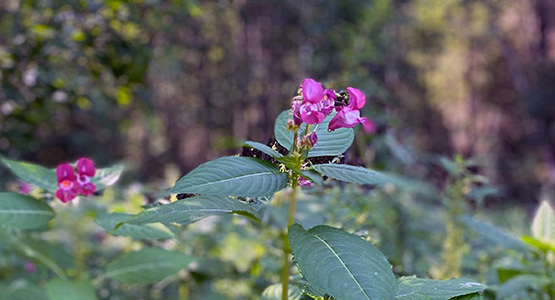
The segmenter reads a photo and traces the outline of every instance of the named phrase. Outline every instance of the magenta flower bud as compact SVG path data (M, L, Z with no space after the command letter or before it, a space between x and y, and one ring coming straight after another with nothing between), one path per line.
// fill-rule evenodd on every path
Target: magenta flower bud
M311 133L307 135L307 141L310 148L315 147L313 146L317 143L318 139L316 132L311 132Z
M298 100L294 100L292 104L293 118L294 125L298 125L302 124L303 120L302 121L300 110L300 106L302 105L302 101Z

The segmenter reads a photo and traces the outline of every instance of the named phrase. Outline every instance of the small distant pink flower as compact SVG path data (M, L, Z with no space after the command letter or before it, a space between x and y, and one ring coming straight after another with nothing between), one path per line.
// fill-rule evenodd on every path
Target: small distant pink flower
M335 107L338 112L332 119L329 124L328 128L331 132L339 128L351 128L355 126L359 123L363 125L363 129L367 132L375 132L377 128L375 124L371 121L364 117L360 117L360 110L364 105L366 101L364 94L359 90L348 86L347 90L349 93L349 105L344 107Z
M21 181L19 193L24 195L28 195L31 191L31 185L28 183L24 181Z
M65 163L58 166L56 170L57 179L59 188L56 192L56 197L60 199L62 202L66 203L74 199L77 195L77 189L75 181L76 180L73 167L66 163Z
M94 193L96 191L96 187L91 181L90 183L90 178L93 177L96 171L93 161L87 158L82 158L77 161L77 174L78 172L77 180L78 184L79 182L78 190L82 195L87 196Z
M24 267L26 272L28 273L32 273L36 272L36 265L32 262L28 260L26 262L25 260L25 265Z
M300 176L298 180L298 186L308 186L308 187L312 186L312 182L306 178L302 176Z

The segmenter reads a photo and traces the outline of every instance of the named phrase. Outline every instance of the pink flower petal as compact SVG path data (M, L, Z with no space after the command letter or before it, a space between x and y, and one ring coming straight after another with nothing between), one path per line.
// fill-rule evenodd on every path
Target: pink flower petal
M87 158L82 158L77 161L77 171L79 175L85 175L90 177L94 176L95 172L95 167L93 161Z
M79 193L83 195L83 196L87 196L93 194L96 190L96 186L92 183L88 182L90 183L83 184L78 187Z
M324 96L324 90L321 84L310 78L307 78L303 81L302 88L303 99L312 103L316 103L320 101Z
M361 91L355 88L349 87L348 86L347 90L349 93L349 106L353 109L360 109L364 106L366 101L365 96Z
M377 132L377 126L374 122L370 120L365 117L363 117L359 119L360 122L363 126L363 130L368 133L373 133Z
M62 202L66 203L72 200L77 196L77 192L75 189L71 189L65 190L61 188L56 191L56 197L62 201Z
M72 166L66 163L63 164L59 165L56 170L56 174L58 182L59 183L65 180L75 181L75 177L74 170Z
M349 107L344 107L341 111L336 114L329 123L328 130L333 131L339 128L351 128L355 126L360 123L360 110L354 110Z
M318 124L322 122L324 120L325 116L323 112L319 111L319 107L318 104L314 104L309 102L306 102L301 105L299 109L302 121L303 121L308 124Z

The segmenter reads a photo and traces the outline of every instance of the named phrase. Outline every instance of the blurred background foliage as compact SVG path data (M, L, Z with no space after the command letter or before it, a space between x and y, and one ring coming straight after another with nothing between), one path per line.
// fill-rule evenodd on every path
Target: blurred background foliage
M0 5L0 153L11 158L28 160L52 166L83 155L91 156L101 165L120 160L126 160L140 180L160 178L169 169L182 174L203 162L223 154L235 153L242 139L270 141L275 116L288 107L298 84L306 77L313 77L331 87L355 86L363 90L370 100L364 113L379 122L381 134L361 140L349 159L359 164L430 176L436 171L420 164L427 161L425 153L458 154L482 158L481 172L502 188L507 198L536 202L538 186L555 182L555 4L548 0L453 0L295 1L83 0L4 0ZM403 147L420 154L412 157Z
M102 167L123 160L129 168L122 188L107 189L98 201L68 208L55 201L57 231L46 235L48 241L73 254L74 260L58 263L79 274L79 268L95 271L118 253L152 245L184 252L200 259L190 270L149 287L130 286L109 280L97 284L100 299L256 299L268 285L279 282L279 231L230 216L203 221L174 231L179 238L167 241L139 241L108 235L92 221L105 211L135 213L158 192L201 163L223 155L238 153L243 140L271 141L275 119L281 111L290 107L291 99L303 78L311 77L333 88L358 87L366 93L368 101L362 113L379 123L379 132L371 137L360 132L346 156L350 163L424 179L430 186L415 181L403 188L388 186L377 189L339 184L306 190L299 203L298 220L306 227L327 223L367 237L389 257L397 274L439 278L454 276L441 269L442 261L457 261L456 270L492 284L492 266L506 261L507 253L482 241L471 239L456 220L466 211L490 220L518 235L528 234L530 215L541 193L555 184L555 2L548 0L396 0L284 1L96 0L0 0L0 155L53 167L85 155ZM9 251L7 244L0 244L0 276L13 281L25 277L24 261ZM278 209L283 202L278 194L270 204L278 208L264 221L283 226ZM8 185L15 177L0 167L0 186L17 189ZM505 203L526 205L527 210L496 206ZM53 275L41 264L34 276ZM464 247L449 248L463 240Z

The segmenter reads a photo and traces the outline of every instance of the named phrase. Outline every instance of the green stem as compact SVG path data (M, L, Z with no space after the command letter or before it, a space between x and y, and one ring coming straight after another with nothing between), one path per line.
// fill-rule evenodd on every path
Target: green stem
M291 151L296 151L297 146L298 130L299 129L295 129L294 131L293 144Z
M289 268L290 270L290 255L291 253L288 241L288 237L287 233L288 229L294 222L294 218L296 202L296 192L298 181L298 175L293 173L292 184L292 188L288 212L288 225L285 231L282 235L283 242L284 244L283 248L284 254L284 261L282 271L282 300L287 300L288 298Z

